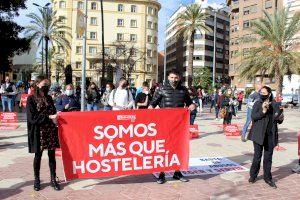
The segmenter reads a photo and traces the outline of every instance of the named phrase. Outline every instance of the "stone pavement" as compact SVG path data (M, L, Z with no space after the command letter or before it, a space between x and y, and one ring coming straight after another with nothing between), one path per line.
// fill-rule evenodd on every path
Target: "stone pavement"
M300 175L291 173L291 169L298 163L297 148L297 132L300 131L300 109L286 110L285 114L286 118L284 123L280 127L280 143L282 147L286 148L286 151L278 151L274 152L273 173L274 178L278 186L277 190L272 189L266 185L260 176L258 182L251 184L247 183L248 177L248 172L193 177L189 183L182 183L177 181L169 180L165 185L157 185L152 175L129 176L116 177L103 179L91 179L74 181L67 183L62 183L63 190L58 192L54 191L49 185L49 174L47 156L47 152L44 153L41 172L42 186L41 192L33 192L33 174L32 163L33 155L29 154L27 148L27 140L26 123L22 121L18 124L22 125L15 131L0 131L0 199L77 199L125 200L130 199L141 200L145 199L154 200L204 200L209 199L213 200L264 199L288 199L293 200L300 199ZM201 128L201 137L191 141L190 157L204 157L223 156L244 166L249 168L253 154L252 142L242 143L239 138L226 138L219 127L220 121L215 121L213 115L207 111L197 118L197 123ZM63 178L61 158L57 158L57 168L58 177ZM242 124L245 120L245 113L241 112L238 118L233 118L233 123L238 123Z

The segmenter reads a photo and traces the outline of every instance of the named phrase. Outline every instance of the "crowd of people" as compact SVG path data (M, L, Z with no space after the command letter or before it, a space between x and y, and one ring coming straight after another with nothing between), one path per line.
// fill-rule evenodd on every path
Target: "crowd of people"
M150 88L148 83L144 82L141 87L136 90L132 90L129 86L128 82L125 78L121 78L116 86L108 82L104 88L98 88L96 83L92 82L88 85L85 96L86 104L86 110L90 111L105 110L151 109L158 108L170 108L185 107L190 110L190 125L194 124L197 113L201 113L205 105L209 106L210 113L214 108L216 121L222 118L224 125L230 125L234 116L241 110L245 95L243 91L239 92L229 87L215 88L210 94L203 89L187 88L181 85L180 74L176 71L171 71L168 76L168 80L162 85L157 84ZM79 87L75 87L71 84L67 85L63 91L60 86L50 86L49 80L42 76L38 76L35 81L29 81L27 89L23 84L14 86L7 77L4 84L3 83L0 90L4 112L8 107L8 111L13 111L13 101L20 103L20 99L16 96L25 92L32 95L28 98L26 107L28 130L28 142L29 152L35 154L33 163L34 169L34 190L40 190L40 166L42 154L45 149L48 149L49 164L51 179L51 186L56 190L60 190L60 186L56 180L56 172L55 149L59 147L57 124L57 112L69 112L81 110L80 97L81 92ZM282 110L280 106L275 100L269 87L256 84L255 89L248 97L247 106L247 115L246 122L243 128L241 138L244 143L248 140L253 141L254 151L254 156L250 172L249 183L255 183L259 171L262 155L264 153L264 179L266 183L272 187L276 188L276 185L272 178L271 170L273 150L278 142L278 129L277 124L281 124L284 120ZM188 181L180 171L175 171L173 178L184 182ZM162 184L166 182L165 173L161 172L156 182ZM252 121L252 127L250 132L247 131Z

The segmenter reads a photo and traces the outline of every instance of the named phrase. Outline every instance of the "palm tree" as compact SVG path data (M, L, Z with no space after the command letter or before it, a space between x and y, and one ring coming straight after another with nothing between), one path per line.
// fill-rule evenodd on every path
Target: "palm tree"
M289 8L285 9L279 10L272 15L267 12L263 12L265 17L253 22L251 29L254 36L251 38L252 42L256 42L263 45L261 46L250 50L249 55L245 56L240 67L240 74L241 78L252 79L259 74L263 77L267 74L271 78L275 77L276 89L277 94L282 94L282 84L284 75L290 75L294 73L298 74L300 71L300 57L299 53L293 51L293 49L297 44L295 36L300 29L300 14L295 14L290 20L288 17Z
M177 37L183 37L189 41L188 54L188 65L187 69L188 75L188 86L192 86L193 66L194 43L194 37L197 30L201 32L201 33L204 31L209 32L213 31L210 28L205 25L205 21L208 16L209 18L209 15L204 13L200 5L195 3L187 6L185 11L179 14L177 18L179 22L178 26L178 30L176 33Z
M50 8L46 9L40 8L39 11L39 15L35 13L31 13L27 15L31 20L29 25L25 27L25 34L30 34L30 37L34 40L38 41L38 45L40 45L43 39L44 41L45 39L46 65L46 77L50 78L49 77L49 72L48 51L49 41L53 48L56 47L63 47L69 49L71 48L70 42L65 38L65 34L66 34L71 37L71 33L69 32L70 28L66 26L60 24L60 20L56 17L56 11L54 11Z

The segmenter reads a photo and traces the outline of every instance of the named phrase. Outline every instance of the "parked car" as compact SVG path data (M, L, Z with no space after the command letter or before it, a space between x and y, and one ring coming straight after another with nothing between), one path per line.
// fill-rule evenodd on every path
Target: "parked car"
M283 94L282 97L283 98L282 103L283 106L289 104L293 104L295 106L299 103L298 100L298 95L296 94L292 95L294 94Z

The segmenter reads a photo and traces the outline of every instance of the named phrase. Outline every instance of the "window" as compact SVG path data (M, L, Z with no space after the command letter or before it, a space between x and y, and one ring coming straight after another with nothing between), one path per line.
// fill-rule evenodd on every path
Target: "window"
M154 43L157 44L157 37L155 35L154 39Z
M66 2L64 1L60 1L59 4L59 8L66 8Z
M152 7L148 7L148 14L151 15L153 14L153 8Z
M131 24L130 22L131 26L132 27L137 27L137 20L131 20Z
M81 68L82 64L81 62L76 62L76 69L77 69Z
M123 4L118 4L118 10L119 12L123 12L124 11L124 7Z
M232 27L232 31L230 32L237 32L239 29L239 25L235 25Z
M77 39L82 39L83 37L84 36L80 36L78 33L77 35Z
M152 22L150 21L147 22L147 27L148 29L152 29Z
M118 19L117 22L118 26L124 26L124 20L122 19Z
M90 39L97 39L97 33L95 32L90 32Z
M148 35L147 37L147 41L148 43L152 43L152 36Z
M250 21L248 20L246 21L244 21L243 24L243 28L246 29L250 27Z
M80 1L77 3L77 8L83 10L84 8L84 3Z
M91 25L97 25L97 18L95 17L91 17L90 22Z
M124 35L120 33L117 33L117 41L123 41Z
M151 72L152 70L152 65L151 64L147 64L146 71Z
M154 23L154 29L157 30L158 28L158 27L157 23Z
M110 48L109 47L105 47L104 50L104 54L108 55L110 52Z
M130 34L130 41L132 42L136 42L137 40L137 35L135 34Z
M272 1L271 0L267 0L265 3L265 9L269 9L272 8Z
M89 53L92 54L96 54L97 52L97 48L95 47L89 47Z
M251 13L256 13L257 11L257 5L253 5L251 6L245 7L244 10L244 15L253 14Z
M76 54L82 54L82 46L76 46Z
M135 48L131 48L133 49L130 49L130 54L133 56L131 57L136 57L137 55L137 50Z
M65 32L64 31L60 31L58 32L59 36L64 38L65 36Z
M66 22L66 17L62 16L58 16L60 17L58 19L59 23L65 24Z
M91 5L91 10L96 10L97 8L97 3L96 2L92 2Z
M158 9L154 8L154 13L155 17L157 14L157 10Z
M147 57L152 57L152 50L149 50L148 48L147 53Z
M123 49L118 47L117 49L116 47L116 53L119 57L122 53L123 55Z
M131 5L131 11L132 13L136 13L137 11L137 6L133 5Z

